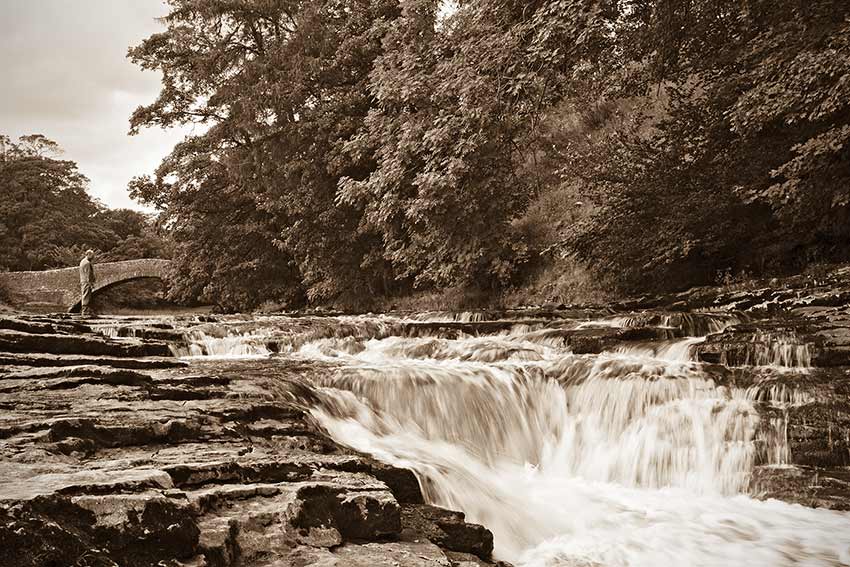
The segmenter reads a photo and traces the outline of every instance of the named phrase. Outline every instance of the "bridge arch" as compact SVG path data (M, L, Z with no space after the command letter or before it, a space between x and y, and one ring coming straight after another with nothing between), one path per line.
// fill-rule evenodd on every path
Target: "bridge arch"
M0 273L0 286L14 306L42 311L54 310L69 311L79 311L80 295L79 268L74 267L62 269L28 272L14 272ZM166 280L171 266L171 261L162 259L143 259L135 260L94 264L96 279L93 294L124 282L152 278Z

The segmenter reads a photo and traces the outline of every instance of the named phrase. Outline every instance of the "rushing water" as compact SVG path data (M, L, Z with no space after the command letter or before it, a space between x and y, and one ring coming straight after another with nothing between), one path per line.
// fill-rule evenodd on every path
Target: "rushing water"
M764 425L755 406L763 402L780 409L807 403L805 395L776 384L745 389L721 387L707 368L692 359L692 347L705 339L697 332L715 332L735 320L712 317L688 320L682 318L651 323L680 330L677 339L620 348L597 355L574 355L547 323L527 322L483 336L406 327L394 321L343 321L350 332L325 332L275 345L284 355L338 363L338 370L316 386L321 403L311 411L321 424L340 442L389 463L410 468L417 474L428 502L466 512L468 520L483 524L495 532L495 557L527 566L657 566L791 565L826 566L850 564L850 514L754 499L746 494L755 461L781 466L789 462L786 418L773 417ZM217 337L193 336L188 354L263 356L270 352L257 330L243 335L224 333ZM777 340L772 344L754 346L751 365L805 368L810 363L803 346ZM562 323L568 328L619 327L647 324L634 318ZM474 317L431 314L419 321L476 321Z

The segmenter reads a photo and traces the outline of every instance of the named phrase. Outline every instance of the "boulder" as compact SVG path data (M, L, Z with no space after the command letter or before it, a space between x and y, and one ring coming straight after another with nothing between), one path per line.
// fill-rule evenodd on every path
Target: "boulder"
M448 550L472 554L483 560L490 560L493 549L493 537L491 532L482 526L465 522L465 517L463 513L449 510L429 505L403 505L402 510L403 535L407 540L426 539Z

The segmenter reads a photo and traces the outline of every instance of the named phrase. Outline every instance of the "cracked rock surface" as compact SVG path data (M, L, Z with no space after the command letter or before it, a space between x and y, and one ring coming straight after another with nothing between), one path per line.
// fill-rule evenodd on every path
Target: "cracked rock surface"
M463 514L425 505L414 473L385 465L336 445L309 417L310 379L328 370L314 363L259 360L250 365L177 360L164 340L175 336L170 329L135 322L136 331L109 338L93 332L89 323L60 317L19 317L0 320L0 522L0 565L9 567L94 566L315 566L474 567L492 565L493 536L485 527L465 522Z

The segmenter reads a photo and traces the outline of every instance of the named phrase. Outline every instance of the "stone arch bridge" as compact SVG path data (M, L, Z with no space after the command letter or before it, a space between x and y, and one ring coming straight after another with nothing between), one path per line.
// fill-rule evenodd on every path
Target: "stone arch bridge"
M16 307L41 311L79 311L80 293L79 267L72 268L23 272L0 272L0 290L11 302ZM142 259L137 260L103 263L95 263L96 282L93 290L93 294L121 283L148 278L166 279L171 265L171 260L155 259Z

